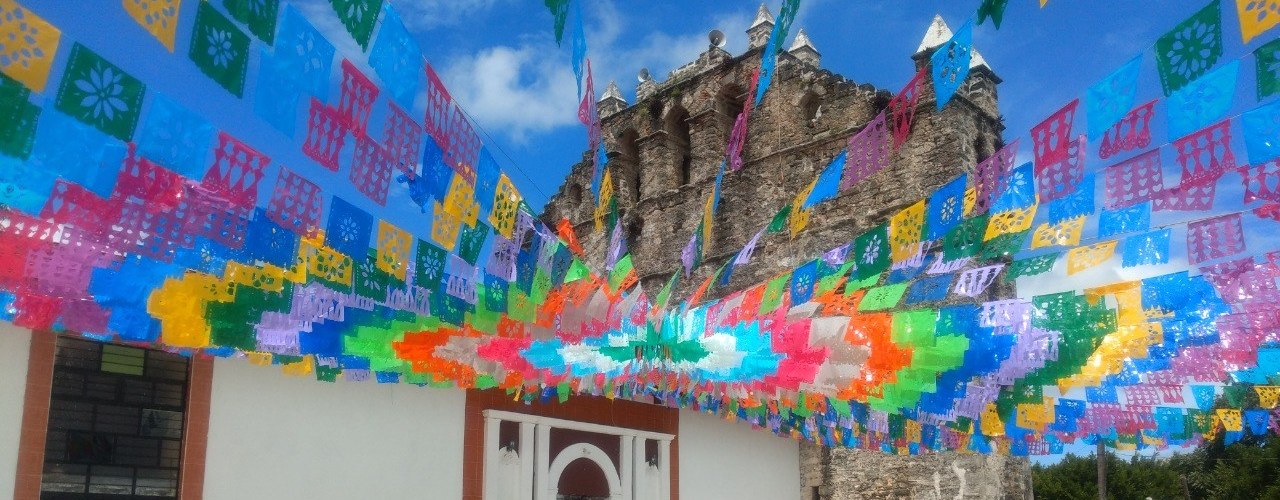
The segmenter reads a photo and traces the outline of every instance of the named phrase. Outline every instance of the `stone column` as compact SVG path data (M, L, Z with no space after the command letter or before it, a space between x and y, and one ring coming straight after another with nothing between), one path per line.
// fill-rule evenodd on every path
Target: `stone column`
M535 433L536 425L531 422L520 422L519 453L521 462L520 487L520 498L524 500L532 500L534 491L535 461Z
M624 435L620 436L619 465L618 463L623 498L629 499L634 497L634 465L632 461L633 446L636 440L636 436Z
M499 475L500 447L500 433L501 419L485 416L485 427L483 444L484 448L483 457L484 461L483 470L483 495L486 500L493 500L497 498Z
M658 442L659 450L659 472L660 482L659 489L660 493L659 496L660 500L669 500L671 497L670 487L671 483L670 479L671 475L670 464L670 448L671 442L668 438Z
M543 424L535 424L536 441L534 475L535 480L534 489L534 500L553 500L551 492L557 486L549 484L550 460L549 452L550 434L551 428Z

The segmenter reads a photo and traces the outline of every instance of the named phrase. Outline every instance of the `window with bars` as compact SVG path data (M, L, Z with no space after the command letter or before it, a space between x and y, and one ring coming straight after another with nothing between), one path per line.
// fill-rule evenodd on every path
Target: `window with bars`
M128 499L154 499L177 498L189 369L188 360L182 356L159 351L100 343L69 337L58 337L41 490L41 500Z

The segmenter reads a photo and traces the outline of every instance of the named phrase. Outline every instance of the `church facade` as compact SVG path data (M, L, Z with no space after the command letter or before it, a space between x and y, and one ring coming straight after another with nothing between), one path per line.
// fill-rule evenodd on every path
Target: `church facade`
M642 287L654 295L675 273L684 273L680 254L702 217L738 113L746 102L774 20L762 6L748 32L749 50L736 56L714 45L658 83L642 72L634 103L627 100L612 82L598 102L619 224ZM710 240L703 242L705 260L673 288L672 302L685 298L752 239L845 148L847 141L889 106L894 92L857 82L821 67L821 53L802 29L791 46L779 55L772 85L750 116L740 170L725 172ZM913 123L886 168L812 208L807 227L793 236L787 231L762 236L748 265L733 267L730 279L706 291L705 301L756 285L877 225L1004 147L997 89L1002 80L975 49L970 74L951 104L938 112L928 77L918 85ZM801 498L1022 498L1030 496L1029 464L1024 460L953 454L911 457L801 444ZM611 243L607 231L596 231L591 155L584 155L543 211L544 222L552 224L568 219L596 269L602 268ZM927 68L931 53L952 36L948 25L937 16L909 61L916 71Z

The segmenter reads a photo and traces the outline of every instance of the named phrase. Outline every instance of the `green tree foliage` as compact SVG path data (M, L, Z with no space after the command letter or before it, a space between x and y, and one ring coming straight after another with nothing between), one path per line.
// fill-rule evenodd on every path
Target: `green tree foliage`
M1108 498L1116 500L1171 499L1257 499L1280 500L1280 437L1275 435L1247 437L1236 443L1225 445L1220 432L1217 437L1191 452L1164 458L1136 457L1126 460L1107 455ZM1033 467L1034 492L1037 498L1087 500L1097 498L1095 456L1082 457L1068 455L1060 462L1049 466L1037 465Z

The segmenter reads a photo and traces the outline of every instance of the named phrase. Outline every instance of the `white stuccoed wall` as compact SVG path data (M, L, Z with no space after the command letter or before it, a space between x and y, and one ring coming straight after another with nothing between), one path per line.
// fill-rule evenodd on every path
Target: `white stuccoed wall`
M797 498L800 487L798 442L776 436L764 430L756 430L743 423L733 423L710 415L681 410L679 422L679 495L682 500L769 500L778 499L787 500Z
M32 333L28 330L16 327L9 322L0 322L0 499L13 494L14 490L22 414L31 337Z
M462 496L462 462L465 394L462 390L422 388L406 384L346 383L322 383L310 378L285 377L277 367L257 367L243 360L216 359L214 369L204 499L209 500L242 500L303 498L310 500L339 499L454 499Z

